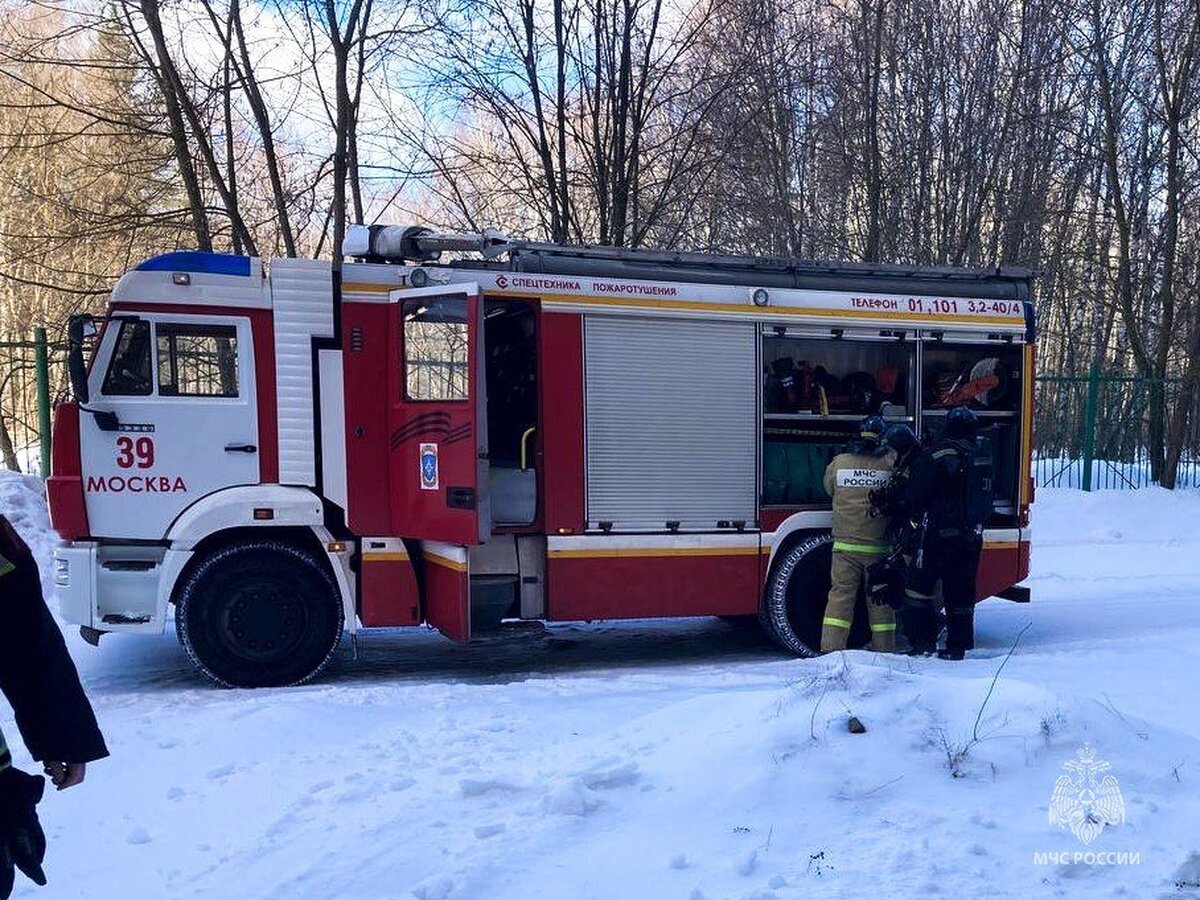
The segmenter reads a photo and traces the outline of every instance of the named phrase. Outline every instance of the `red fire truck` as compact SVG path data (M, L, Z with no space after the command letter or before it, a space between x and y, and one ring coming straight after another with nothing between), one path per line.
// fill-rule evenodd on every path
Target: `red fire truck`
M294 684L322 670L348 629L427 624L459 642L513 619L554 621L687 616L758 616L774 639L797 655L815 652L829 578L830 502L821 485L823 469L868 412L935 434L948 408L966 402L978 411L996 467L994 506L979 572L979 595L1028 599L1029 519L1034 332L1028 272L845 264L554 245L401 227L353 227L347 237L344 264L181 251L150 258L119 279L105 317L71 321L73 400L56 408L50 500L53 523L65 541L54 561L62 614L94 641L102 632L162 632L172 606L178 636L195 664L222 685Z

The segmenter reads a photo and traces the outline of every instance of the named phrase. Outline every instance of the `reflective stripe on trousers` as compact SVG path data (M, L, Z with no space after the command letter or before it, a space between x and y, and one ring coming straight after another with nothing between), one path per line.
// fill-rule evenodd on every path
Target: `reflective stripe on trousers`
M845 541L835 540L833 546L834 551L879 555L889 553L891 548L884 545L864 544Z
M831 563L831 588L822 621L821 652L829 652L846 648L859 596L866 584L868 567L886 556L886 547L883 552L867 553L856 550L835 549ZM872 649L885 652L893 650L895 645L895 613L890 607L869 603L865 604L870 626ZM865 547L869 545L850 545L856 547Z

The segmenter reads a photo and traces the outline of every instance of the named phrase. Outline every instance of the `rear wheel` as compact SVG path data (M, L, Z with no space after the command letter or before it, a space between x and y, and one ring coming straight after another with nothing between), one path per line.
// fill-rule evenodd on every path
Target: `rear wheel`
M201 561L191 570L177 596L176 623L177 635L192 661L209 677L223 686L240 687L282 686L303 682L315 676L330 660L340 640L345 619L339 590L328 568L310 552L286 543L268 540L239 543L221 549Z
M819 655L822 623L831 583L832 537L828 534L815 534L804 538L782 550L772 566L759 616L764 629L775 642L788 651L803 657ZM853 648L865 646L869 641L869 629L866 618L865 602L860 593L847 646Z

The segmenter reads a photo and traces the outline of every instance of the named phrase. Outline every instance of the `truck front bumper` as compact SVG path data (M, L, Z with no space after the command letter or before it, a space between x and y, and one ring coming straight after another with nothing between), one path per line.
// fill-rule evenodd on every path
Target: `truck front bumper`
M163 547L139 545L100 545L94 542L80 541L56 548L54 560L54 579L61 615L67 623L95 630L159 634L164 630L168 601L164 573L169 570L175 576L191 552L167 550Z
M75 543L56 548L54 555L54 580L61 617L69 624L93 628L93 599L95 592L95 557L96 545L91 543Z

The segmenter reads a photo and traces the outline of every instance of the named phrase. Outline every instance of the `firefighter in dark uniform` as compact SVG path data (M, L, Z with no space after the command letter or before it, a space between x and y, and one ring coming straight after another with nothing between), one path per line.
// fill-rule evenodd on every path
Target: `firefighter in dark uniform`
M892 502L893 515L903 515L904 490L912 464L921 451L921 444L910 426L902 423L894 423L887 426L881 440L881 446L894 454L894 464L893 477L883 493L895 498Z
M37 566L29 550L7 520L0 515L0 650L0 689L14 710L17 726L32 757L43 763L45 772L60 791L78 784L84 780L86 764L109 755L61 634L43 600ZM42 868L46 845L35 810L43 794L44 779L16 769L0 733L0 898L8 898L14 886L16 868L41 886L47 882Z
M982 546L982 530L992 508L992 462L978 446L978 418L968 407L956 407L948 412L942 437L916 456L908 472L904 499L905 511L914 528L913 552L905 573L906 601L901 621L913 652L928 653L936 648L938 625L936 605L939 582L947 616L945 648L937 654L944 659L961 660L974 645L973 617L976 598L976 579Z
M940 606L940 595L919 601L905 596L906 575L916 556L918 542L921 538L920 523L912 521L907 504L908 487L913 464L921 453L921 443L910 426L902 423L892 423L884 432L881 445L894 455L894 467L891 480L882 488L871 493L871 515L890 520L894 542L890 556L872 565L868 572L868 597L872 603L892 607L897 616L897 648L910 653L914 651L909 641L909 630L905 624L913 614L919 618L932 600L934 607ZM910 615L907 609L909 605L916 607Z
M821 653L846 649L859 592L866 587L867 571L872 564L886 557L891 549L890 525L888 520L872 514L871 493L884 487L891 478L893 464L892 455L879 443L886 424L880 416L870 416L863 420L849 452L837 455L827 467L823 484L833 500L833 546L830 593L822 622ZM867 604L872 650L887 652L894 650L896 621L894 612L886 606Z

